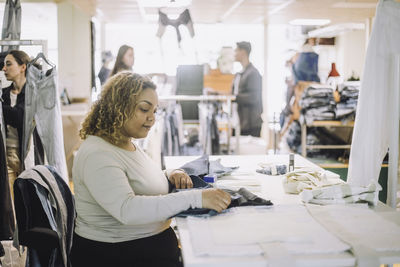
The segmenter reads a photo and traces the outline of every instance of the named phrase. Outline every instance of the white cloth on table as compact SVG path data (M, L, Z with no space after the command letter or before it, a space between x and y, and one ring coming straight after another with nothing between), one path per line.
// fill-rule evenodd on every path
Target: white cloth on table
M311 189L320 188L322 187L345 183L340 178L340 176L331 172L324 171L323 169L311 168L301 168L285 174L283 181L283 186L286 193L297 194L301 192L305 189Z
M305 189L300 193L300 197L303 202L322 205L335 204L342 204L355 203L361 201L367 202L372 205L376 205L379 200L378 196L379 192L382 188L378 183L372 182L366 187L357 186L353 186L347 183L335 185L328 186L320 188L312 189Z
M280 242L290 254L339 253L348 250L350 247L342 242L330 233L313 219L304 206L295 206L277 206L270 208L242 207L233 209L229 212L220 215L207 218L188 218L188 225L194 253L198 256L204 255L217 256L231 256L260 254L264 252L258 244Z

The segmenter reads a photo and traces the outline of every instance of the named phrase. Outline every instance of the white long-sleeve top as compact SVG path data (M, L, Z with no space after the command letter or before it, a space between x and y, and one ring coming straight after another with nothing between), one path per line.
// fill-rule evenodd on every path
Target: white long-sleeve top
M76 208L77 214L75 232L85 238L102 242L122 242L150 236L160 233L170 226L170 217L191 207L196 208L202 208L202 197L200 189L168 194L168 182L164 174L143 150L136 146L136 151L127 151L111 144L101 138L94 136L89 136L81 145L75 158L72 171L74 186Z

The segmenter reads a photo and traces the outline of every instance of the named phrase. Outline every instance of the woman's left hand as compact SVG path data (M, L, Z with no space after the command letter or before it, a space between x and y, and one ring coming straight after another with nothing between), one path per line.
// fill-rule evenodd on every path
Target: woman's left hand
M187 174L182 170L173 170L170 174L168 179L169 179L172 184L174 184L177 189L179 189L192 188L193 186L192 180L191 179L188 174Z

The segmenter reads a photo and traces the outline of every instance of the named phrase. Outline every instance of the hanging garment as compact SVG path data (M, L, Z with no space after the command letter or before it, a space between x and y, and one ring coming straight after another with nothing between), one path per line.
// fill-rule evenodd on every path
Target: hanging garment
M350 154L348 176L348 182L353 185L360 186L367 186L371 180L378 181L380 171L382 162L388 150L391 134L391 127L396 123L393 111L395 99L392 95L394 89L392 83L393 79L391 66L395 54L400 54L400 3L393 1L383 1L381 0L377 7L376 16L367 50L363 76L359 96Z
M21 32L21 7L20 0L6 0L5 8L4 13L2 31L2 40L19 40ZM18 50L19 46L2 46L2 52L13 50Z
M6 146L4 140L6 140L6 129L4 117L3 113L3 109L2 104L4 100L3 101L2 94L3 94L3 90L0 90L0 129L4 146L4 150ZM0 89L1 87L1 80L0 82Z
M25 108L24 125L22 151L22 158L25 159L29 149L29 139L35 126L42 142L47 160L50 165L54 166L63 178L68 182L68 174L66 164L63 139L63 135L62 120L59 100L56 81L56 67L51 68L45 73L32 64L35 60L28 64L25 98Z
M172 26L176 29L178 42L179 44L182 38L179 30L179 26L181 25L185 25L188 29L191 37L193 38L194 36L194 31L193 24L190 13L188 9L185 9L183 13L181 13L177 19L169 19L167 15L159 10L159 26L158 30L156 34L157 37L161 38L165 32L166 28L168 25Z
M15 223L13 211L13 206L12 202L10 189L7 169L6 160L6 156L4 142L2 135L0 135L0 240L11 240L15 229ZM1 106L0 108L0 114L1 112Z

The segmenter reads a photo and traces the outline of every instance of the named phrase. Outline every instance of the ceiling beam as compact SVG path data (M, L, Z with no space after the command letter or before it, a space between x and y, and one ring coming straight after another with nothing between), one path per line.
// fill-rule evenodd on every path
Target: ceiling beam
M141 1L140 0L136 0L138 8L144 22L148 22L148 20L146 12L144 8L141 4Z
M242 4L245 0L236 0L236 1L224 14L220 17L219 22L221 22L225 20L234 10Z
M286 1L286 2L279 5L268 12L268 15L271 16L275 14L288 6L295 2L297 0L290 0Z
M277 13L283 9L287 7L296 1L297 0L287 0L287 1L283 3L268 11L267 14L268 14L267 17L270 16L271 16ZM265 21L265 17L267 16L260 16L252 21L252 23L260 23Z

